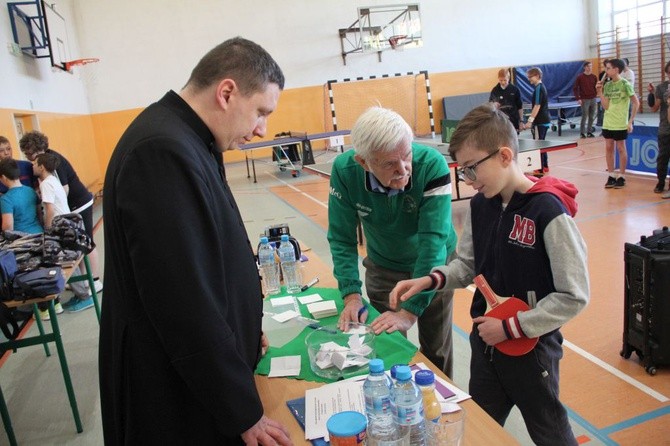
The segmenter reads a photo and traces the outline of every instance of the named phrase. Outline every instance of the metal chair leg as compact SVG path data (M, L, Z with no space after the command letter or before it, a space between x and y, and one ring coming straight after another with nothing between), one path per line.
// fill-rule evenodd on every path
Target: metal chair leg
M38 328L39 333L42 338L45 334L38 306L37 304L33 304L33 311L35 319L36 324ZM48 341L44 340L43 344L46 356L49 357L51 356L50 350L48 345Z
M4 424L6 433L9 441L10 446L17 446L16 440L8 410L1 387L0 389L0 414Z
M87 255L85 255L83 260L85 265L89 287L93 300L98 322L100 322L101 312L96 290L95 289L95 285L93 275L91 271L90 263Z
M54 300L50 300L48 309L50 316L51 323L54 336L54 341L56 345L67 392L75 422L77 432L79 433L83 432L83 429L74 392L67 362L61 336L54 305Z

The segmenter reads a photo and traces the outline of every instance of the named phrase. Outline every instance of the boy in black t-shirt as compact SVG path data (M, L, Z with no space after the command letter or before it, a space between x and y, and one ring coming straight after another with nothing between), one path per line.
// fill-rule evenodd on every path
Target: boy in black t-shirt
M534 132L534 139L536 135L538 140L545 140L547 132L551 124L548 106L548 93L542 81L542 73L541 69L537 67L532 67L527 72L527 76L530 83L535 87L532 96L532 107L531 114L524 128L529 129L533 128ZM549 172L548 157L546 153L541 153L541 162L542 166L541 171L536 173L541 174L545 174Z

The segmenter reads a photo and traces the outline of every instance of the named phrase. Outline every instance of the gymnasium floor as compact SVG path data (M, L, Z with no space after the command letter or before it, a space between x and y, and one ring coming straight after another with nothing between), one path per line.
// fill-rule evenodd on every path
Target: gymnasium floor
M670 222L670 202L651 192L656 180L650 176L628 175L626 189L605 191L604 143L601 138L580 140L579 148L550 153L551 174L574 182L580 190L578 198L580 208L576 220L588 245L591 286L591 302L585 311L562 329L565 338L564 357L561 363L561 399L567 407L574 430L582 445L670 445L670 367L660 367L656 376L649 376L638 363L635 353L628 361L620 357L623 317L623 243L636 241L643 235ZM85 446L102 444L102 436L97 375L98 327L93 309L81 313L60 315L59 319L75 391L85 431L77 435L65 392L57 356L46 358L41 347L23 349L0 362L0 384L7 402L19 444L26 445L64 444ZM279 169L268 158L256 162L258 184L248 179L244 162L226 165L227 176L243 215L252 244L267 225L287 222L292 232L308 249L305 254L318 257L328 265L332 265L326 238L328 181L303 171L297 179ZM471 296L469 290L459 290L455 302L455 382L466 390L469 374L469 345L467 340L470 324L468 312ZM518 411L513 413L505 427L524 445L532 445ZM453 203L454 224L460 233L468 200ZM336 155L332 152L316 151L317 162L324 162ZM562 139L574 140L579 134L574 131L564 131ZM102 255L104 250L101 230L95 237ZM4 432L0 430L0 445L7 443ZM416 331L412 330L409 338L416 343ZM555 132L551 132L548 139L557 139Z

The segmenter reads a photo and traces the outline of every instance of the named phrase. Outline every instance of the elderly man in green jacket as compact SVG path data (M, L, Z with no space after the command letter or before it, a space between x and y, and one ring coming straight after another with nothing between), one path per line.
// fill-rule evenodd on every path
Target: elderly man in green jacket
M351 132L354 149L337 157L334 163L330 182L328 238L334 265L334 272L345 306L340 318L341 327L349 321L365 322L368 316L362 297L362 282L359 277L356 227L360 220L365 235L367 255L363 261L365 269L365 289L370 302L382 315L371 323L376 333L400 331L404 334L418 320L420 348L428 359L451 377L453 368L452 339L452 293L425 292L396 311L389 308L389 293L398 281L427 275L433 266L445 263L456 247L456 236L451 219L451 180L448 166L443 156L436 149L412 143L414 133L401 116L394 111L374 106L360 116Z

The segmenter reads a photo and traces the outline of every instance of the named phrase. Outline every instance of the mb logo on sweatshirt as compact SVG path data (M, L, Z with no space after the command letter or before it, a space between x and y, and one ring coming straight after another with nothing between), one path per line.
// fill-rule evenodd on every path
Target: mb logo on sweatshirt
M514 225L509 235L509 239L526 246L531 246L535 244L536 234L536 226L534 221L528 218L522 217L516 213L514 216Z

